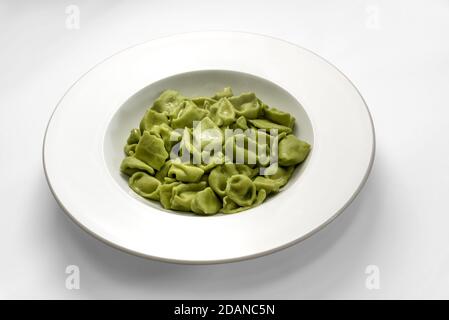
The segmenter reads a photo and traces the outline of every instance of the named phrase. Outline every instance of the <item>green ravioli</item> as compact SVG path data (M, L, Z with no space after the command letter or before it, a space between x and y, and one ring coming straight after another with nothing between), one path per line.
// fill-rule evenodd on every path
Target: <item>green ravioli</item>
M145 112L138 126L130 131L124 147L125 156L120 165L120 171L128 177L129 188L141 197L154 201L159 201L163 208L206 216L222 213L237 213L260 205L269 196L275 196L288 182L297 166L304 162L311 150L310 144L297 138L293 133L295 118L290 114L279 109L270 107L262 101L252 91L235 95L229 86L209 97L205 96L187 97L174 90L164 90Z

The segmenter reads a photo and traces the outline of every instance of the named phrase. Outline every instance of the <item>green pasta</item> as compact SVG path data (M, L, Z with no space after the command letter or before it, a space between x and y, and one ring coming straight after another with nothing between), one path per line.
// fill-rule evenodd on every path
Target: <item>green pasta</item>
M121 172L128 177L128 184L133 191L144 198L159 202L164 209L188 212L206 216L221 212L226 214L239 212L260 205L267 197L277 193L287 184L296 167L305 161L311 149L310 144L295 137L293 132L296 119L290 114L264 104L254 93L243 93L237 96L227 87L211 96L186 97L174 90L166 90L154 101L152 106L146 111L138 127L131 130L124 149L125 156L120 167Z

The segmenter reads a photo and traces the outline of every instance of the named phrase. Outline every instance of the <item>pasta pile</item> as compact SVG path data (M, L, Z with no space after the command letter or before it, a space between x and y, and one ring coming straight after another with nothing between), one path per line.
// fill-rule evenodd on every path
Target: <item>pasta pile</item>
M236 213L261 204L268 195L277 193L288 181L296 167L306 159L311 147L307 142L297 139L292 133L296 119L288 113L267 106L253 93L243 93L237 96L233 96L232 89L228 87L210 97L198 97L188 98L173 90L165 90L146 112L142 119L138 128L132 129L124 149L126 155L121 164L121 172L129 177L129 185L132 190L142 197L160 202L165 209L190 212L200 215L212 215L218 213Z

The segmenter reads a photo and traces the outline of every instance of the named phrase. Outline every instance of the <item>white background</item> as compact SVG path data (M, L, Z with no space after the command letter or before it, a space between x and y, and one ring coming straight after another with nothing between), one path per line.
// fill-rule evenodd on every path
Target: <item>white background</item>
M449 298L449 0L419 1L205 1L19 1L0 1L0 294L0 298L176 298L180 299L229 298L357 298ZM366 100L373 115L377 136L377 151L373 171L365 187L353 204L334 222L304 242L269 256L237 263L208 266L177 265L142 259L116 250L91 237L69 220L54 200L45 181L41 157L42 140L47 122L57 102L72 83L95 64L119 50L150 39L170 34L198 30L231 30L255 32L282 38L310 49L332 62L354 82ZM81 290L67 290L65 268L73 264L79 266L81 273ZM380 270L380 290L368 290L365 285L367 265L377 265ZM66 27L66 6L76 4L80 10L80 30L71 30Z

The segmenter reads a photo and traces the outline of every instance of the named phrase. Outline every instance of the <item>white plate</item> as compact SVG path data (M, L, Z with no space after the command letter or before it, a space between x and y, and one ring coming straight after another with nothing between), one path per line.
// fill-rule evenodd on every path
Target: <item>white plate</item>
M46 175L54 196L70 217L87 231L109 244L137 255L173 262L188 263L213 263L234 261L263 255L288 246L307 237L331 221L351 202L366 180L373 162L375 142L372 121L365 102L351 82L333 66L312 52L280 40L254 34L227 32L199 32L173 36L151 41L125 50L107 59L89 71L70 88L56 108L47 128L43 153ZM260 206L237 214L202 217L165 211L156 203L144 200L132 192L119 172L120 161L123 157L123 145L131 128L135 127L145 110L163 89L173 88L187 95L210 95L225 86L231 86L235 92L254 91L268 104L293 113L297 120L297 135L312 143L313 149L308 159L296 173L285 189Z

